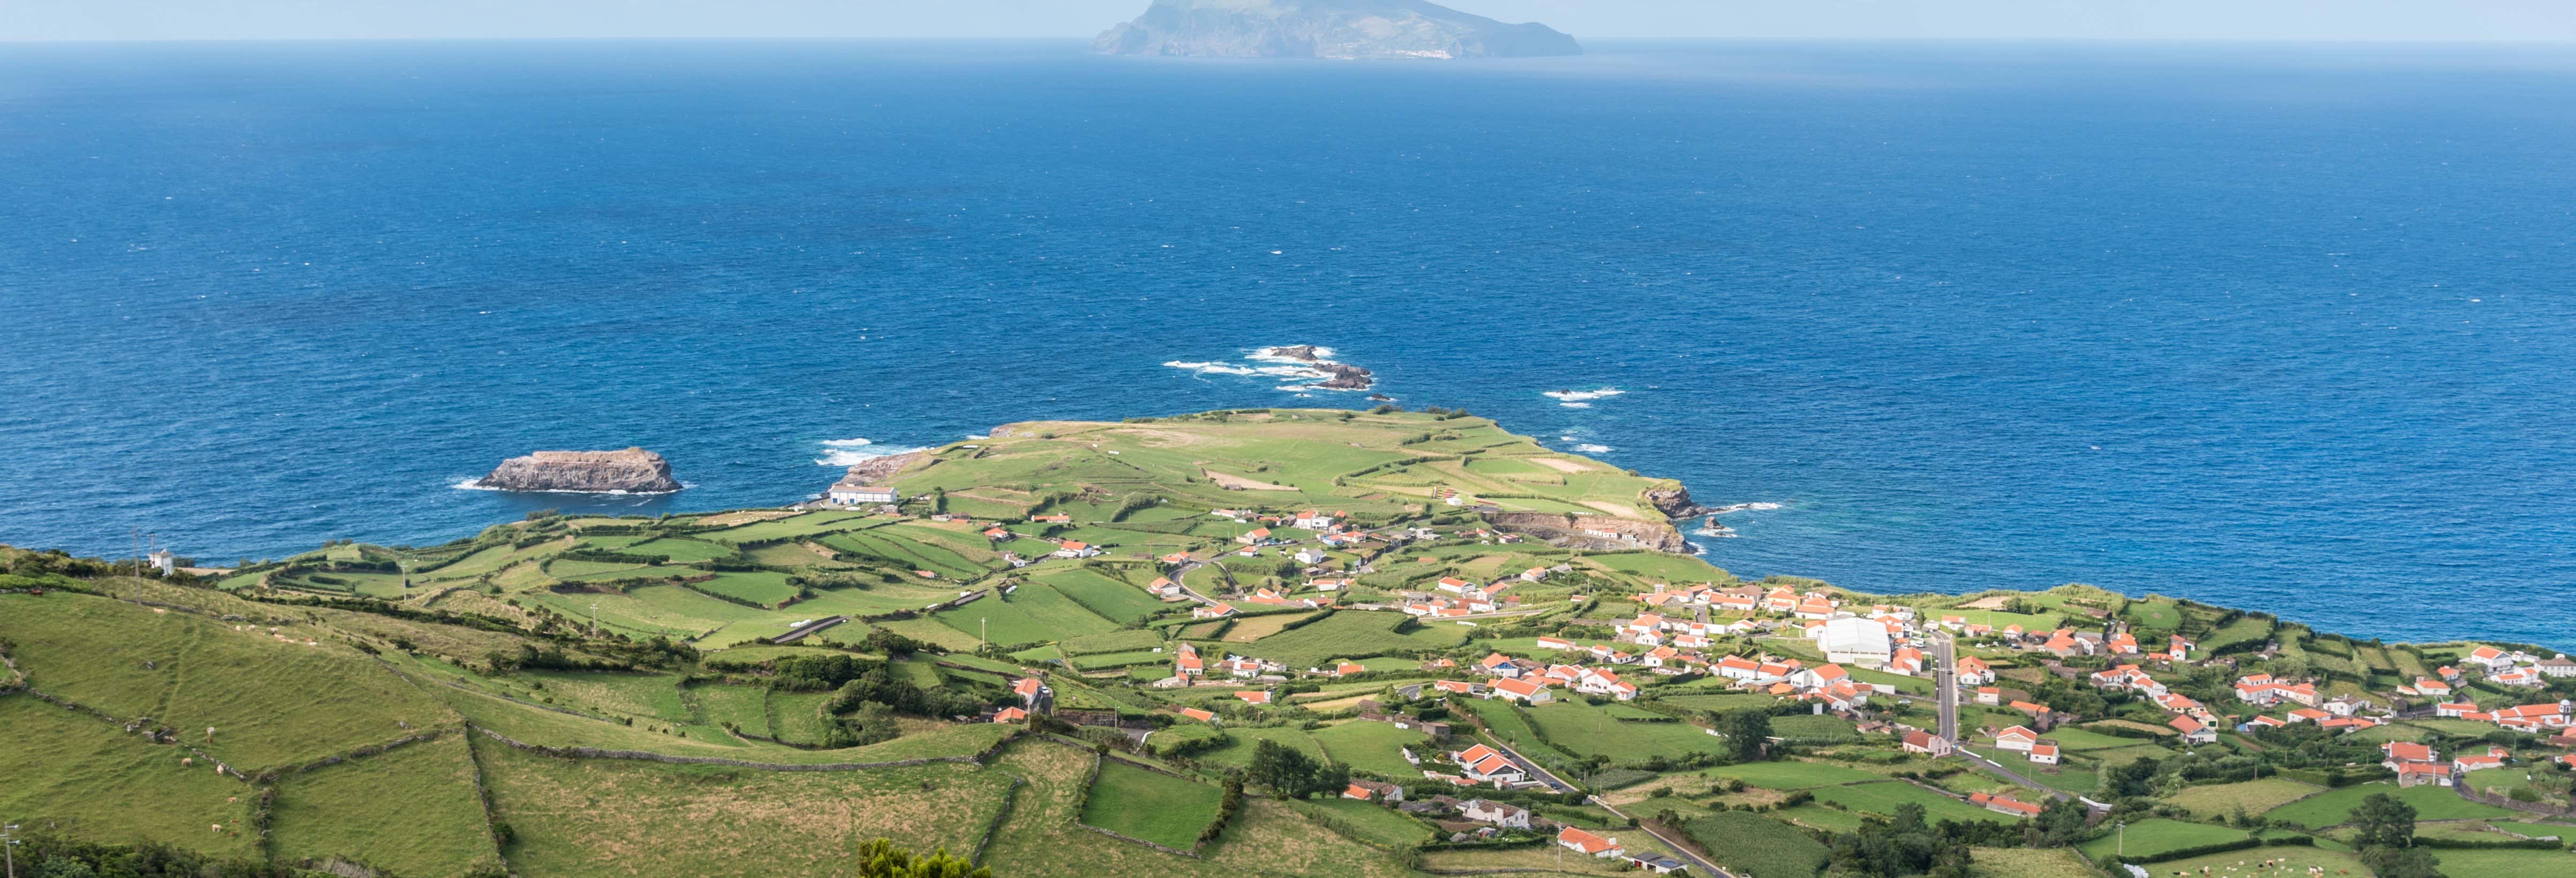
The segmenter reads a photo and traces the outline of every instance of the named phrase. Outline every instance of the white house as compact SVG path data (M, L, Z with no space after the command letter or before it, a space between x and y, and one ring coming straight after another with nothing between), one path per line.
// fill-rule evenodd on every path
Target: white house
M827 498L830 503L845 505L876 504L889 504L899 502L899 492L894 488L886 486L873 486L847 480L843 480L827 489Z
M1830 662L1855 664L1867 668L1877 668L1886 665L1892 656L1893 648L1886 627L1876 620L1852 617L1825 620L1818 640Z

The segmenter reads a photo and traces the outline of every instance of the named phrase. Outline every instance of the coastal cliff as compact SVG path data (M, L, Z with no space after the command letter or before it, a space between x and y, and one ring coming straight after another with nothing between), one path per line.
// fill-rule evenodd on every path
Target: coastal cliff
M684 486L673 477L670 465L661 455L635 446L615 451L541 451L507 460L474 484L478 487L514 491L665 493L680 490Z
M1144 13L1099 35L1092 44L1094 52L1135 55L1349 59L1526 57L1582 54L1573 37L1538 23L1509 24L1418 0L1155 0Z
M1643 548L1677 554L1690 554L1693 550L1679 532L1668 523L1602 516L1588 516L1535 512L1501 512L1488 514L1487 518L1497 529L1526 533L1559 547L1604 550Z
M928 451L916 451L873 458L847 468L843 481L852 484L881 484L917 462L930 457Z

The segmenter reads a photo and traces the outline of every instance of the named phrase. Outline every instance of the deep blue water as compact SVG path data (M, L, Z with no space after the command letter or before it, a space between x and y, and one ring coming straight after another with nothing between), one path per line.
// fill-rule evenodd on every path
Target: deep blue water
M1462 406L1561 447L1685 481L1702 501L1787 504L1728 517L1743 538L1705 541L1712 561L1746 575L1796 573L1881 592L2087 583L2262 608L2358 635L2576 641L2576 447L2576 56L2563 49L1605 44L1583 59L1445 64L1195 62L1087 57L1068 44L528 44L0 45L0 542L119 553L135 527L206 561L282 555L331 538L433 543L566 500L450 487L530 448L650 446L696 486L676 497L603 502L641 511L784 503L831 482L827 441L868 438L880 449L950 442L1014 419L1118 417L1269 404L1366 405L1348 394L1300 399L1277 379L1170 368L1166 361L1234 363L1264 344L1330 344L1408 405ZM1623 388L1575 409L1544 390Z

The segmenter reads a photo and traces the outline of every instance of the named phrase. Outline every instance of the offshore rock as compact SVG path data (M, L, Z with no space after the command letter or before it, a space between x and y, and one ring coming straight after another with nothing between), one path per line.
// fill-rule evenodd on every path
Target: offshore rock
M661 455L636 447L612 451L542 451L507 460L474 485L496 490L608 493L669 493L685 487L672 476L671 467Z
M1134 55L1352 59L1529 57L1582 54L1573 37L1538 23L1509 24L1418 0L1155 0L1144 13L1099 35L1091 46L1096 53Z
M1712 510L1693 501L1686 488L1678 484L1667 487L1652 488L1644 492L1643 497L1659 511L1671 518L1685 518L1708 513Z

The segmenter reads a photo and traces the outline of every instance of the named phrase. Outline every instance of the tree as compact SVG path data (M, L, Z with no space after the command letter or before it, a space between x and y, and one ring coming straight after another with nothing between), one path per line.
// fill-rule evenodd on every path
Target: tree
M2417 813L2415 808L2384 793L2375 793L2365 798L2349 813L2356 832L2353 843L2360 847L2408 848L2412 845Z
M858 852L858 878L993 878L990 869L976 866L969 860L949 854L943 847L928 855L918 855L896 846L886 839L879 838L862 845Z
M2366 848L2359 857L2379 878L2446 878L2438 869L2439 860L2424 849L2384 847Z
M1737 762L1757 761L1763 758L1768 738L1772 735L1771 718L1768 711L1760 708L1743 708L1720 715L1716 729L1723 737L1727 752Z
M1270 788L1274 793L1291 798L1303 798L1319 790L1319 783L1335 778L1326 776L1328 770L1300 751L1263 738L1257 743L1248 774L1249 780ZM1348 768L1333 766L1340 782L1329 788L1336 791L1347 785Z

